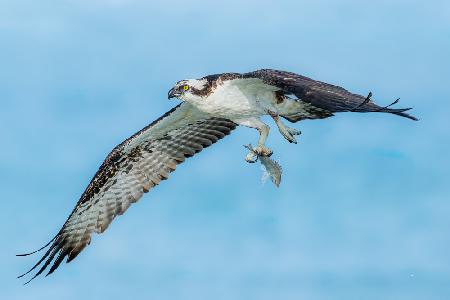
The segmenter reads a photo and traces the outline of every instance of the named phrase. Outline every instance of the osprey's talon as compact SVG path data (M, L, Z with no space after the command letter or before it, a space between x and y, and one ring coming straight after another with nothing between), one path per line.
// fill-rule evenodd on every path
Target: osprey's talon
M258 156L255 152L255 151L250 150L248 154L246 155L245 160L246 162L250 163L254 163L258 160Z
M294 136L295 135L300 135L301 133L302 132L296 129L285 126L279 128L280 132L286 140L287 140L291 143L297 144L297 142Z
M301 131L294 128L286 127L290 134L291 133L293 135L301 135L302 133Z
M281 121L279 115L268 112L273 119L278 127L279 130L283 137L291 143L295 143L296 144L297 142L294 136L296 135L300 135L301 133L302 132L294 128L291 128L287 126Z
M254 152L256 152L257 156L261 156L270 157L273 153L273 151L269 148L263 145L259 145L255 148Z

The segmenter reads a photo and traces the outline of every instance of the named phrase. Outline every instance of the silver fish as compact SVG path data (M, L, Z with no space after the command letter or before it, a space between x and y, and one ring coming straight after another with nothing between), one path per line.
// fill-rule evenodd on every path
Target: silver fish
M270 177L271 180L278 188L281 182L282 168L279 163L267 156L258 155L255 150L252 146L251 144L247 145L243 146L248 149L255 154L257 158L256 158L255 162L260 159L261 164L264 168L267 173Z

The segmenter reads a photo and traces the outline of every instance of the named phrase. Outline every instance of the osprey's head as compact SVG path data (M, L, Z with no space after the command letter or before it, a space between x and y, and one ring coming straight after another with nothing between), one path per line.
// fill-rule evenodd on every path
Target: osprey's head
M168 92L168 98L170 99L175 97L183 101L189 102L195 104L200 101L203 101L203 97L206 95L205 92L207 88L207 80L203 79L189 79L187 80L182 80L176 83L174 87Z

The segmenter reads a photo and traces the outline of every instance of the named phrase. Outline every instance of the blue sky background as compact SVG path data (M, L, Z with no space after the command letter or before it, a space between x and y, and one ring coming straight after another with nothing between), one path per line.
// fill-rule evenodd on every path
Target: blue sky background
M449 95L450 79L450 2L446 1L175 1L37 1L4 0L0 2L0 179L2 192L0 265L1 299L394 299L450 299L450 183ZM256 141L256 131L244 128L179 167L170 179L146 195L123 216L116 219L105 234L94 237L90 246L71 264L64 264L51 277L39 278L24 288L16 278L40 257L15 258L15 254L40 247L57 232L107 153L117 144L177 104L167 100L167 92L177 80L228 71L243 72L269 67L288 70L343 86L362 95L372 91L379 104L387 104L401 96L400 106L413 106L420 123L390 115L345 113L324 121L305 121L295 125L304 132L297 145L288 144L274 129L268 142L285 171L280 189L262 183L260 166L245 164L243 144Z

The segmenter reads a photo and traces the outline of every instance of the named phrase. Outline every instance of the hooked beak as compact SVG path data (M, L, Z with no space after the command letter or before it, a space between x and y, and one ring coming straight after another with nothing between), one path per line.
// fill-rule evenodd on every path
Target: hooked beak
M182 94L180 93L176 90L173 87L168 93L168 99L170 99L176 97L178 97Z

